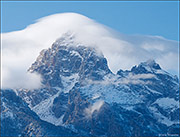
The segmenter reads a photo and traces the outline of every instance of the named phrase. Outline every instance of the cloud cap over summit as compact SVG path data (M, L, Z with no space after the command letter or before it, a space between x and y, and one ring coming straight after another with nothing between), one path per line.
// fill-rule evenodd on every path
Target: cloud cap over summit
M29 67L35 60L41 50L51 47L52 44L66 32L72 32L75 36L75 41L84 45L85 46L90 46L95 47L101 51L104 55L108 62L108 65L114 73L120 69L130 69L132 65L138 64L143 61L150 59L154 59L159 63L161 67L168 71L172 71L177 74L178 72L178 43L179 42L165 39L159 36L130 35L121 34L91 19L82 15L75 13L64 13L60 14L56 14L45 17L40 19L35 23L29 26L23 30L0 34L2 35L2 85L6 88L14 88L13 82L16 81L16 84L23 88L28 78L30 83L24 87L27 88L36 88L40 86L40 81L41 79L39 75L36 75L36 82L31 82L31 76L35 78L35 73L33 76L26 73Z

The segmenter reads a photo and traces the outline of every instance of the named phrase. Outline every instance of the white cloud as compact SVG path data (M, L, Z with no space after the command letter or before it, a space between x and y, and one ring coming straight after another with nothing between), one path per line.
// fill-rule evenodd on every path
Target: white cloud
M150 81L143 81L144 79L148 79L155 78L155 75L151 74L134 74L130 73L126 78L119 79L121 80L117 83L120 84L150 84Z
M7 33L2 33L2 74L4 75L2 79L2 83L7 87L12 88L12 84L15 80L17 85L21 85L23 87L26 75L27 70L30 66L35 60L39 53L42 49L49 48L55 40L62 36L65 33L69 31L73 32L76 36L76 41L85 45L89 46L93 46L97 48L102 51L105 57L107 58L110 69L114 72L118 71L120 69L130 69L134 65L139 64L140 62L148 60L150 58L156 59L164 69L168 70L172 70L178 73L178 42L174 41L167 40L161 37L157 36L143 36L137 35L131 36L120 34L103 25L100 24L84 16L78 14L72 13L65 13L63 14L57 14L46 17L39 20L34 24L30 25L26 28L24 30ZM40 83L40 78L38 75L37 82L35 83ZM7 74L12 75L7 78ZM31 85L31 82L28 84Z
M24 71L17 72L20 71L15 69L11 70L6 69L2 75L2 80L3 78L2 84L2 88L7 88L22 89L20 88L31 89L40 88L41 86L41 78L38 74L32 73L27 73L29 72L24 73Z
M135 74L137 75L130 73L128 76L128 78L133 79L145 79L154 78L155 76L156 75L150 74Z
M92 105L85 109L85 113L88 118L91 117L94 111L99 111L99 110L102 106L104 103L104 101L103 100L99 100Z
M135 84L133 85L140 84L149 84L152 82L148 81L143 81L145 80L152 79L150 78L155 78L156 76L152 74L137 74L129 73L126 77L122 78L118 78L117 76L112 76L114 77L109 76L105 77L106 78L102 81L96 81L88 80L87 78L86 82L89 84L99 84L106 85L113 84L117 85L122 84Z

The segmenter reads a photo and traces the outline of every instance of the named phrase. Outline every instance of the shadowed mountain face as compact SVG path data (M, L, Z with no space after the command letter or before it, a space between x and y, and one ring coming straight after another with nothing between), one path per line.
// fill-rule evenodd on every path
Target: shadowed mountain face
M97 136L157 136L161 134L165 135L170 134L179 135L179 81L177 77L170 74L162 69L154 60L150 60L143 62L129 70L119 70L117 74L113 74L108 67L106 58L97 49L83 45L74 42L74 36L66 34L54 43L53 43L52 47L46 50L42 50L36 61L32 65L28 71L41 74L43 86L39 89L33 90L27 90L23 89L19 90L2 90L1 107L1 119L2 135L9 135L10 131L12 131L17 135L47 135L58 136L62 135Z

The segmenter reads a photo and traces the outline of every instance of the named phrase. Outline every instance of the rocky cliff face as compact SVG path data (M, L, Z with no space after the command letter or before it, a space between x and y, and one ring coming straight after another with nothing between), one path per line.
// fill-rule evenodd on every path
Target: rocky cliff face
M52 47L46 50L42 50L39 56L29 69L30 70L27 71L41 73L43 86L41 89L31 90L17 90L18 98L22 98L26 105L22 107L28 109L23 116L28 115L42 131L42 134L60 135L61 133L55 131L63 127L64 129L59 131L65 132L69 135L73 134L82 135L89 135L98 136L102 135L107 136L157 136L161 134L172 134L179 135L179 82L178 78L161 69L160 65L153 60L149 60L131 68L131 70L119 70L116 75L111 72L103 55L96 49L79 44L74 42L74 35L66 34L52 45ZM24 132L25 127L31 123L23 119L24 124L16 132L23 131L25 135L29 133L26 129ZM46 128L48 124L52 126L52 130L45 133L44 128ZM7 112L3 110L2 113L8 116L8 110ZM8 131L14 129L9 124ZM36 131L32 134L39 135ZM7 101L3 98L2 103ZM15 114L19 109L13 111ZM18 109L12 105L13 109ZM12 103L17 101L15 98ZM9 123L13 122L12 119ZM7 120L7 118L2 119Z

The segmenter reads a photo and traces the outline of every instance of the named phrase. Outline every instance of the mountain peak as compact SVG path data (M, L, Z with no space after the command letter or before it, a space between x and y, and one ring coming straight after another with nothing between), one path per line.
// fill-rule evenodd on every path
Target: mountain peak
M76 45L76 47L80 45L79 43L75 41L75 34L71 31L67 31L66 33L62 34L62 36L55 41L52 46L52 50L58 50L61 45L61 47L64 46L67 48L70 47L75 47Z
M140 65L145 67L149 67L153 69L161 69L161 66L160 68L159 64L156 63L155 60L151 59L147 60L146 62L142 62Z
M150 59L145 62L140 63L138 66L134 66L131 70L132 72L136 74L147 73L153 73L158 70L162 70L161 69L160 65L155 62L155 60L151 59Z
M71 31L67 31L66 33L62 34L62 36L55 41L56 44L60 43L64 41L66 42L70 42L75 39L75 34Z
M63 85L63 81L64 77L71 77L75 75L80 79L83 80L87 78L89 78L93 80L102 80L104 76L105 75L111 73L110 69L108 68L107 61L102 54L99 53L95 48L91 47L87 47L78 43L74 42L74 36L73 34L69 32L65 34L54 43L53 44L51 48L42 51L37 59L32 65L29 69L30 72L36 72L42 75L43 79L43 83L46 85L64 87Z

